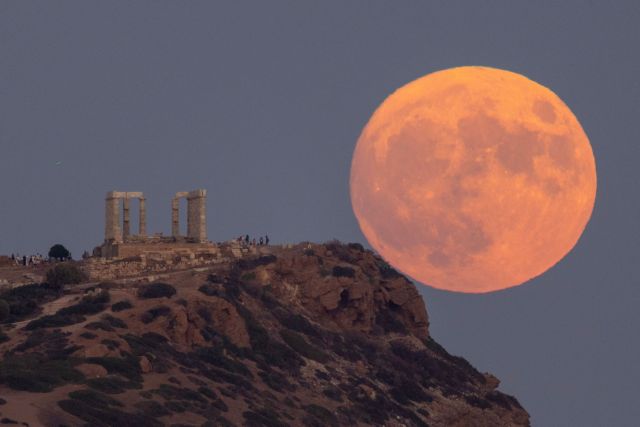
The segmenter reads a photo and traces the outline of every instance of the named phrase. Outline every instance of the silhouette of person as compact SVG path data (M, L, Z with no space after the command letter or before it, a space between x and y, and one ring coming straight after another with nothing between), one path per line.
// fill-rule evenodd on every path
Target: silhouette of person
M268 245L269 245L269 239L268 235L265 235L265 244Z
M248 233L245 237L245 243L248 244L249 244L250 239Z

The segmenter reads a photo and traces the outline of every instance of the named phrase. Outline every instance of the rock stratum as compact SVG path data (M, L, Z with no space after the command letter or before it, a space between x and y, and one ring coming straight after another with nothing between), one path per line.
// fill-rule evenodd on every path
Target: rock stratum
M462 358L450 355L430 337L427 313L422 299L410 281L358 244L302 244L199 269L170 273L159 283L105 283L70 287L63 293L46 285L26 285L2 293L12 311L3 328L0 369L0 421L35 426L430 426L529 426L529 416L516 399L497 390L499 382L493 375L480 373Z

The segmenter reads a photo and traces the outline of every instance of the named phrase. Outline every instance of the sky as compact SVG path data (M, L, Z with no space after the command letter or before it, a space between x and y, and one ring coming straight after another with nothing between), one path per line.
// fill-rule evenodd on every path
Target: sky
M63 243L77 256L102 242L104 230L104 194L110 190L146 192L149 231L170 233L170 199L176 191L207 188L209 239L221 241L246 233L253 235L268 233L274 243L338 239L366 243L352 212L348 185L351 159L358 135L374 110L393 90L429 72L464 65L484 65L518 72L552 89L573 110L590 139L598 169L598 192L592 219L574 250L547 273L519 287L484 295L449 293L418 285L430 316L432 335L452 353L463 356L481 371L490 371L502 380L501 390L515 395L532 416L533 426L633 426L640 417L640 342L637 336L640 324L640 232L639 161L640 65L640 2L630 1L602 2L426 1L271 1L170 2L4 1L0 3L0 254L46 252L53 243Z

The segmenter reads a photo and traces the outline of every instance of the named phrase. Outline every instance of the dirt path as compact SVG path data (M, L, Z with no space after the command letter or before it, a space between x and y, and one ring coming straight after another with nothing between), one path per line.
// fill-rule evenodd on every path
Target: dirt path
M69 305L74 299L78 298L78 294L68 294L70 295L65 295L57 299L46 304L42 305L42 311L36 318L56 313L60 309ZM21 328L25 326L35 318L31 318L26 320L25 320L14 323L15 328Z

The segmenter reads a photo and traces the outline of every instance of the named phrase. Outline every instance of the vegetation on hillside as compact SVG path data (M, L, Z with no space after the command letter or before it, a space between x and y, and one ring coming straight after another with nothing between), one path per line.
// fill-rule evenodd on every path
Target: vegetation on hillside
M60 261L67 260L71 259L71 253L66 247L61 244L54 244L49 250L48 254L49 258Z
M78 284L87 280L86 274L77 266L71 263L65 263L61 264L58 264L47 271L45 282L51 289L61 290L65 285Z
M62 411L91 426L127 425L166 426L168 417L200 417L202 426L297 426L386 425L392 421L409 426L428 426L431 413L452 402L457 411L486 414L501 411L524 412L514 398L495 391L484 376L463 359L451 355L426 335L415 334L415 313L388 296L397 289L408 294L411 285L401 279L394 282L400 288L392 288L391 281L403 277L357 244L345 245L333 241L324 247L306 248L287 261L273 255L245 258L214 269L206 280L194 274L193 283L149 283L132 290L114 287L98 288L73 300L53 314L35 316L42 311L42 305L59 297L61 292L49 283L19 287L0 294L0 318L6 322L29 321L8 333L0 366L0 384L15 390L46 394L58 389L57 411ZM328 295L335 299L326 308L318 301ZM302 307L300 301L307 297L318 305ZM73 384L70 392L59 387ZM300 299L293 301L286 296L293 294ZM362 327L368 321L371 329Z

